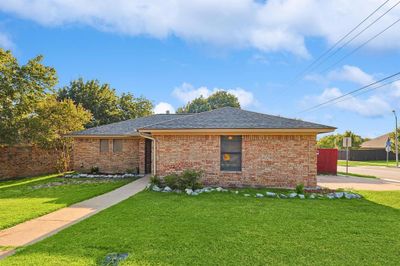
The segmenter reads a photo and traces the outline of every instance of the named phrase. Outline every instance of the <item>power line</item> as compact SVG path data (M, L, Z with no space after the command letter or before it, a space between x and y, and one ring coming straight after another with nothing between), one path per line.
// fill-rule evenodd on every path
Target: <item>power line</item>
M384 87L393 83L400 80L400 78L398 78L393 80L380 85L369 89L365 91L362 91L354 95L355 97L370 92L379 88ZM339 100L341 101L336 101L331 104L336 104L350 99L352 98L348 97L346 98ZM321 107L320 108L322 108L328 106L326 105ZM315 109L315 110L319 109L319 108ZM350 96L349 94L348 96Z
M395 7L400 4L400 1L398 1L398 2L381 15L369 24L363 29L354 36L349 40L337 49L332 53L325 58L323 62L321 62L314 67L312 68L314 69L316 68L331 58L339 52L359 36L375 24Z
M378 37L396 24L400 22L400 18L398 19L387 27L372 37L354 49L349 53L345 55L337 61L326 68L320 72L320 74L325 72L329 70L334 67L345 59L353 54L363 47L371 41Z
M400 75L400 71L396 73L391 75L377 81L371 83L355 90L349 92L340 96L333 98L324 102L311 107L301 111L297 114L308 112L312 110L316 109L322 106L324 106L335 101L339 99L341 99L347 96L366 89L371 87L384 81L392 78L396 76ZM389 84L394 82L395 81L391 81Z
M346 34L340 39L339 40L335 42L336 43L323 53L310 64L299 74L296 78L303 75L304 74L310 69L320 60L326 55L329 53L340 43L357 29L366 21L372 16L386 4L391 0L387 0L378 7L371 13L365 18L357 25Z

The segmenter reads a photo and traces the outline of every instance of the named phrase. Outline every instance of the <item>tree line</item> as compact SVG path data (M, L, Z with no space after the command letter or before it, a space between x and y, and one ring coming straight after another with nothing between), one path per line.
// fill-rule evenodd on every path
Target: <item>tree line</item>
M43 56L40 55L31 59L25 64L20 64L11 52L0 48L0 145L29 144L55 148L66 148L68 139L62 137L71 132L106 124L146 116L153 114L153 103L147 98L128 93L117 94L115 89L106 83L101 83L97 80L85 80L81 78L72 81L64 87L57 87L58 81L57 73L54 68L43 63ZM206 98L200 97L177 109L177 113L193 113L206 111L226 106L241 108L237 97L224 91L219 91Z

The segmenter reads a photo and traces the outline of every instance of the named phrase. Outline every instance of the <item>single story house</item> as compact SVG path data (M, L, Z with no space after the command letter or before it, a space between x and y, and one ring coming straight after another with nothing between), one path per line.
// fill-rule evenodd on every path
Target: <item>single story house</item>
M258 113L230 107L226 107L210 111L193 114L158 114L96 127L71 134L74 140L73 159L74 171L88 171L95 166L99 168L100 172L125 172L131 169L136 169L139 173L156 175L161 177L173 173L179 173L186 169L196 169L204 171L203 182L210 185L237 186L251 186L294 187L301 182L308 187L316 187L316 162L317 158L316 139L316 134L334 131L334 127L292 119Z

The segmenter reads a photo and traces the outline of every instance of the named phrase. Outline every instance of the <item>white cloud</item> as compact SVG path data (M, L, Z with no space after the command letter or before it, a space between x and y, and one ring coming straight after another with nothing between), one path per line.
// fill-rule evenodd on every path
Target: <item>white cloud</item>
M362 85L366 85L375 81L374 77L372 75L368 74L359 68L355 66L348 65L344 65L341 69L332 71L328 74L328 78L332 80L337 80L348 81Z
M225 89L219 88L209 89L203 86L196 89L192 84L187 83L183 83L181 86L177 87L173 90L172 95L178 99L182 102L186 104L188 102L193 100L198 97L202 96L205 98L218 91L226 91L234 95L238 98L239 102L242 107L247 107L256 104L256 101L252 92L245 90L241 88L229 89Z
M341 37L381 4L382 0L342 0L330 1L308 0L271 0L265 1L243 0L124 0L104 0L94 3L90 0L63 1L59 0L15 0L11 1L0 1L0 11L8 12L50 27L71 24L84 24L105 31L121 33L132 36L145 35L157 38L165 38L169 36L175 36L185 40L211 44L224 47L243 48L255 48L265 52L288 52L303 57L308 57L308 50L305 44L305 37L322 38L331 44ZM371 49L400 49L400 32L392 29L367 45ZM400 8L395 8L375 25L354 41L354 45L358 45L377 32L390 24L400 16ZM391 0L387 8L377 13L376 17L393 5Z
M389 113L392 109L389 101L380 95L372 95L364 99L358 98L351 95L341 98L331 106L344 110L354 112L366 117L375 117L382 116ZM319 95L310 96L306 96L302 102L308 106L323 103L330 100L343 95L342 91L337 88L327 88Z
M395 97L400 98L400 81L397 81L392 84L392 89L391 96Z
M188 83L184 82L181 86L177 87L173 90L172 95L184 103L186 103L193 100L198 97L202 96L205 98L209 96L210 94L210 90L206 87L200 87L196 89L193 85Z
M5 49L8 50L14 48L14 44L8 35L4 34L5 33L0 33L0 47Z
M235 89L231 89L225 90L228 92L236 96L238 99L242 107L246 107L252 105L256 103L255 99L252 93L241 88L237 88ZM222 88L221 90L223 90Z
M171 104L165 102L161 102L157 104L154 109L154 113L159 114L163 114L167 113L168 110L169 112L170 113L175 113L175 109L174 108Z

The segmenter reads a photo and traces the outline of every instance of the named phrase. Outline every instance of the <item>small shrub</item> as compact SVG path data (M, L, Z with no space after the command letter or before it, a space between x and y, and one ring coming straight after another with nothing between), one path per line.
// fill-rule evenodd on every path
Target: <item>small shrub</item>
M90 170L90 173L93 174L98 174L99 172L99 167L95 166L92 166Z
M301 183L297 185L296 188L296 193L299 194L304 194L304 185L305 184Z
M137 166L136 168L132 168L126 169L126 171L125 172L129 174L135 174L135 175L139 174L139 169Z
M181 189L191 188L192 189L197 189L202 187L202 185L200 182L200 178L202 177L203 173L202 171L198 171L189 169L187 170L185 170L179 177L179 182L178 187Z
M150 179L151 184L154 185L161 186L162 183L160 178L157 176L152 176Z
M175 189L179 188L179 184L180 176L179 176L176 174L170 174L172 175L168 175L163 178L164 180L165 185L171 187L169 188Z

